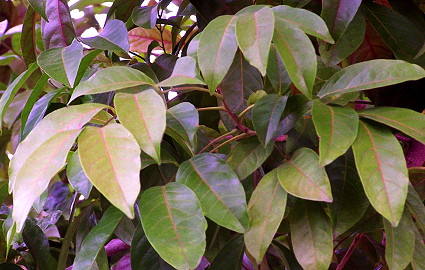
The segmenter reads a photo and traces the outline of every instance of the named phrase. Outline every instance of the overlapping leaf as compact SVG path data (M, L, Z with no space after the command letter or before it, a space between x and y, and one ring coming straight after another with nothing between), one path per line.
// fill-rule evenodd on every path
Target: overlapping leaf
M170 77L163 81L158 84L160 86L174 86L186 84L205 84L200 77L199 73L196 69L196 60L189 56L185 56L187 57L182 57L177 60L172 73Z
M105 50L118 50L128 52L130 48L130 45L127 32L127 28L125 26L124 22L117 20L109 20L106 24L103 30L99 35L95 37L85 38L80 38L81 41L86 44L93 48Z
M193 146L194 146L195 135L197 131L199 124L199 114L195 107L191 103L183 102L167 110L167 118L166 116L167 127L176 133Z
M72 153L69 158L66 170L67 177L69 182L74 189L78 192L82 194L85 198L88 198L90 193L93 186L82 168L78 153L78 151Z
M280 94L285 92L289 87L291 83L291 80L288 73L278 52L273 44L271 45L270 50L267 68L267 77L272 85L275 91Z
M158 5L152 5L154 6L138 7L134 8L133 11L132 15L132 19L135 25L148 29L152 29L155 25L157 20L158 10Z
M185 185L192 189L198 197L201 203L202 208L208 217L215 222L222 226L238 232L245 232L249 225L245 194L243 187L234 171L231 168L223 159L213 154L205 153L196 156L181 164L176 176L176 181Z

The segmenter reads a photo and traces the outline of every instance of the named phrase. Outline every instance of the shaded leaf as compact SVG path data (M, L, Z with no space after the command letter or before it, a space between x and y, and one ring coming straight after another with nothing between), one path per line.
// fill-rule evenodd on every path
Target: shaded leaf
M263 177L251 196L248 206L248 213L250 220L250 228L244 235L244 239L246 247L249 252L255 259L258 265L262 262L263 257L272 241L277 230L284 216L287 198L287 194L280 184L275 169Z
M192 146L194 146L195 135L197 131L199 124L199 114L195 107L191 103L187 102L183 102L167 110L167 115L166 119L167 127L172 130L180 136Z
M198 53L198 60L201 71L211 93L214 93L217 87L223 80L232 63L234 57L237 50L237 43L235 31L235 17L227 15L221 16L209 23L203 32L199 42Z
M152 157L160 164L160 145L166 126L166 110L164 102L160 96L153 90L149 89L139 93L133 94L119 93L115 96L114 101L115 107L120 121L135 137L140 147L144 152Z
M224 246L216 256L208 269L210 270L233 269L242 269L242 263L244 252L244 244L242 235L237 235Z
M132 1L124 0L115 0L112 5L107 14L107 21L111 19L117 19L122 21L125 22L128 20L132 13L132 10L136 7L141 5L143 1L144 0L130 0Z
M37 38L36 35L37 15L36 11L30 5L27 10L25 15L23 24L21 37L20 44L22 52L22 56L26 65L28 66L37 60L37 49L36 42ZM40 2L40 4L45 5L45 1L41 1L35 0L29 2L32 6L31 2ZM15 56L17 55L12 55Z
M366 194L373 207L383 216L391 222L393 226L397 225L402 215L407 194L408 182L409 182L406 165L401 147L397 140L389 130L382 126L368 124L367 122L360 121L357 139L352 146L355 158L356 166Z
M196 68L196 60L189 56L178 58L176 62L172 73L170 77L165 80L160 82L158 85L162 87L167 86L174 86L186 84L205 84L200 77Z
M249 137L251 138L244 139L238 142L234 148L231 151L227 160L228 164L233 168L240 179L244 179L247 177L262 165L272 152L274 146L274 142L269 144L264 148L256 137Z
M291 212L290 221L291 241L296 258L303 268L307 270L312 269L317 270L327 270L331 262L333 253L333 246L331 228L330 222L328 217L318 203L302 200L297 200L295 206Z
M30 0L28 1L31 6L37 13L41 15L41 16L44 20L48 21L48 19L46 13L46 4L47 0Z
M411 263L412 267L414 270L418 270L425 269L425 261L422 259L425 258L425 245L423 242L422 236L421 236L417 230L415 230L415 245L413 257Z
M93 186L82 168L78 152L77 150L76 152L72 153L69 158L66 170L66 174L69 182L71 185L75 190L75 191L80 193L86 198L88 198L92 189Z
M280 94L284 93L289 87L291 83L291 80L288 73L278 52L273 43L270 50L267 68L267 77L270 81L275 91Z
M238 232L245 232L249 225L248 215L247 214L245 193L243 187L235 173L225 161L216 155L208 153L204 153L193 157L189 160L182 163L180 166L176 176L176 182L184 184L193 190L199 199L205 215L213 221L222 226ZM225 189L222 188L225 185Z
M189 188L182 184L176 183L170 183L165 186L151 188L147 190L141 195L140 204L140 208L141 220L146 236L153 247L163 259L177 269L194 269L199 263L205 250L206 242L205 232L207 224L202 212L200 204L194 193Z
M156 24L158 13L158 5L152 5L154 6L149 6L137 7L133 9L132 18L133 21L135 25L139 26L146 29L152 29Z
M102 93L136 86L143 85L153 85L154 83L150 77L139 71L135 69L129 67L121 66L114 66L107 68L101 69L85 81L81 82L75 89L71 97L69 102L80 96L84 95Z
M287 192L297 197L310 200L332 202L331 186L325 170L319 163L319 156L312 150L308 148L300 148L292 155L291 159L287 160L284 164L277 169L277 173L280 183Z
M425 144L425 115L412 110L403 108L383 107L377 107L372 109L362 110L359 114L360 116L366 118L371 119L397 129Z
M19 116L29 97L31 93L31 90L27 90L25 91L20 93L16 95L14 99L10 104L4 115L3 120L8 130L9 129L10 130L15 122Z
M116 50L128 52L130 48L130 45L128 37L127 30L123 21L117 20L109 20L105 25L102 31L99 35L95 37L85 38L79 38L80 41L88 45L93 48L105 50Z
M86 127L79 137L78 142L79 148L78 153L83 170L94 186L116 207L122 211L130 218L134 218L134 212L133 207L138 195L140 191L139 172L141 168L140 155L140 148L131 133L120 124L111 124L101 128L93 127Z
M414 217L416 221L417 226L422 230L424 231L425 229L425 207L423 202L416 191L413 185L409 184L408 190L407 201L407 206L410 212Z

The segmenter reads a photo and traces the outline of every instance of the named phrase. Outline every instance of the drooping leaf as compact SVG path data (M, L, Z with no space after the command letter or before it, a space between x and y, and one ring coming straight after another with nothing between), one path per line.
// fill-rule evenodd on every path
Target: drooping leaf
M283 5L279 6L272 8L276 18L276 20L280 20L290 24L302 30L307 34L315 36L329 43L334 43L334 40L329 32L328 28L326 24L322 18L314 13L305 9L295 8L289 6Z
M331 262L333 253L333 246L331 228L330 222L328 217L321 207L317 202L312 202L298 199L290 215L290 221L291 241L296 258L303 268L307 270L327 270Z
M275 23L276 27L274 32L273 41L284 63L286 69L293 83L303 94L309 98L312 98L312 91L317 69L317 63L315 50L310 40L303 31L282 20L276 20Z
M162 34L162 36L159 30L155 28L151 29L146 29L138 27L129 31L128 33L130 45L130 50L135 51L141 53L147 53L149 46L152 42L156 41L162 44L162 40L164 43L164 48L166 52L171 52L173 47L171 30L165 28Z
M120 121L135 137L140 147L144 152L152 157L160 164L160 145L166 126L166 108L163 100L154 90L150 89L139 93L133 94L119 93L115 96L114 101L115 107Z
M158 85L163 87L168 86L174 86L186 84L205 84L200 77L199 73L196 69L196 60L189 56L185 56L187 57L182 57L177 60L172 73L170 77L165 80L160 82Z
M378 59L354 64L343 69L338 72L327 81L318 94L320 98L364 90L400 83L406 81L417 80L425 77L425 70L419 66L399 60L386 60Z
M22 56L26 65L28 66L37 60L36 31L37 18L37 14L35 10L30 6L29 6L25 15L22 30L21 38L20 43L22 52ZM30 2L39 2L34 0Z
M195 107L191 103L183 102L167 110L167 115L166 119L167 127L172 130L193 146L194 144L195 135L197 131L199 124L199 114Z
M74 27L72 21L69 8L66 0L46 0L46 5L45 10L48 21L42 19L42 37L45 50L46 49L56 48L61 47L65 47L71 44L76 35Z
M364 121L360 121L357 139L352 146L355 158L356 166L366 194L373 207L383 216L390 221L393 226L397 226L402 215L407 194L409 180L403 152L399 143L390 130L382 126L372 125Z
M280 183L287 192L297 197L310 200L332 202L332 197L329 179L324 168L319 164L319 156L312 150L308 148L300 148L294 153L290 159L277 169L277 173Z
M233 168L240 179L244 179L247 177L262 165L272 152L275 143L270 143L264 148L256 137L249 137L251 138L244 139L238 142L234 148L231 151L227 160L228 164Z
M70 87L73 87L77 74L78 68L80 64L83 57L83 46L76 40L74 40L71 45L63 48L55 48L44 51L40 54L37 61L41 69L42 69L52 78Z
M137 142L129 131L119 124L111 124L101 128L93 127L86 127L79 137L78 141L79 149L78 153L82 167L85 173L95 187L116 207L122 211L130 218L134 218L134 212L133 207L140 190L139 172L141 168L140 155L140 149Z
M242 263L244 252L244 244L242 235L237 235L231 240L227 243L225 245L220 251L212 262L208 270L234 269L242 269Z
M78 192L82 194L85 198L88 198L92 189L93 186L82 168L78 152L77 150L76 152L72 153L69 158L66 170L66 174L69 182L74 189Z
M41 15L41 16L44 20L48 21L48 19L46 13L46 4L47 0L30 0L28 1L31 6L37 13Z
M246 59L261 72L264 77L267 69L268 56L273 35L274 21L274 15L272 10L268 7L264 7L259 10L251 13L245 13L238 16L236 20L236 32L237 42Z
M244 234L245 244L248 251L255 259L258 264L260 264L284 216L287 198L287 194L280 184L275 169L263 177L251 196L248 206L248 213L250 221L250 229Z
M38 67L37 64L31 64L26 71L20 74L13 82L9 84L7 88L2 95L0 99L0 135L1 133L1 128L2 128L1 124L3 120L6 109L8 108L14 97L18 91L23 85L25 82Z
M243 187L235 173L225 161L216 155L207 153L197 155L187 161L183 162L180 166L176 176L176 182L184 184L193 190L199 199L203 210L210 219L222 226L238 232L245 232L249 226L248 219L245 193ZM221 188L226 185L225 189Z
M37 198L46 190L51 179L65 164L68 152L79 134L81 130L70 130L60 132L50 137L31 153L25 153L18 157L14 156L14 164L19 163L20 169L15 171L13 165L11 168L14 176L13 187L13 195L14 201L13 218L17 225L17 232L21 231L31 207ZM30 143L29 135L26 141Z
M84 239L80 249L76 256L73 264L73 268L77 269L86 270L91 270L94 264L96 259L106 243L122 219L123 215L121 211L112 206L110 206L104 213L102 218L99 222L89 233Z
M273 43L270 50L267 68L267 77L270 81L275 91L280 94L284 93L289 87L291 83L291 80L288 73L278 52Z
M135 25L139 26L146 29L152 29L156 24L158 13L158 5L153 5L151 6L137 7L133 9L132 18L133 21Z
M323 165L327 165L346 152L356 139L359 120L356 111L347 107L343 107L329 106L317 100L313 103L312 110L313 121L317 133L320 139L319 152L319 162Z
M397 129L425 144L425 115L414 111L409 109L402 108L384 107L377 107L375 108L369 109L359 112L359 116L366 118L371 119Z
M154 85L152 79L143 73L135 69L129 67L119 66L115 66L107 68L101 69L85 81L81 82L75 89L70 99L70 102L76 98L83 95L103 93L116 90L142 85Z
M130 48L130 45L127 32L127 28L125 26L124 22L117 20L109 20L105 25L102 32L98 36L94 37L86 38L80 38L81 42L86 44L93 48L105 50L117 50L121 51L128 52Z
M333 201L329 206L329 210L334 238L344 233L360 220L369 206L369 202L363 190L355 165L352 153L347 153L340 157L326 167L326 170L330 180L332 189Z
M176 183L170 183L165 186L151 188L147 190L141 195L140 204L140 210L141 220L146 236L153 247L163 259L177 269L194 269L199 263L205 250L206 242L205 232L207 224L202 212L200 204L195 194L189 188L182 184Z
M330 32L336 41L340 40L339 39L344 33L357 12L362 1L360 0L325 0L323 2L321 16L324 20L329 28Z
M412 259L413 257L415 246L415 226L410 215L408 211L404 211L404 212L397 227L393 227L390 222L385 219L383 220L386 237L386 241L385 258L390 270L405 269Z
M206 82L211 93L215 92L216 88L224 78L231 65L237 49L237 43L235 31L235 17L227 15L221 16L210 22L204 30L200 39L198 50L198 57L199 65L205 81Z
M256 102L252 110L252 121L259 140L264 147L266 147L270 141L274 138L278 129L279 122L285 108L288 96L281 96L273 94L269 94Z

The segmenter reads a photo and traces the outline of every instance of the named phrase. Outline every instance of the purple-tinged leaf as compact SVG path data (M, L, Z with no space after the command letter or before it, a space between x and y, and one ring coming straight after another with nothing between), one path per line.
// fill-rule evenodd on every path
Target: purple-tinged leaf
M127 29L123 21L117 20L109 20L106 24L102 31L99 35L95 37L85 38L80 38L81 42L86 44L93 48L105 50L116 50L121 51L128 52L130 48L130 44L129 42Z

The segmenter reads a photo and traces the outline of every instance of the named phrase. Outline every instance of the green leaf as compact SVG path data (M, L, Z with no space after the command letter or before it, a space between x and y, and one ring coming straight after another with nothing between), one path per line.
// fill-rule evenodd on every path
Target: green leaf
M303 31L282 20L275 20L275 30L273 40L277 50L283 61L286 69L293 83L303 94L309 98L312 97L313 86L317 70L317 59L314 48L310 40Z
M142 150L156 160L159 165L160 163L160 146L166 126L166 108L163 100L154 90L150 89L139 93L134 94L120 93L116 94L114 101L115 106L120 122L133 134Z
M314 13L305 9L295 8L289 6L281 5L273 8L276 20L280 20L284 22L292 25L302 30L307 34L317 37L329 43L335 43L330 33L326 24L323 19Z
M267 68L267 77L272 85L275 91L280 94L284 93L289 87L291 83L291 80L288 73L278 52L273 43L270 50Z
M136 25L146 29L152 29L156 24L158 13L158 5L156 4L157 5L149 6L137 7L133 9L132 16L132 20L134 23Z
M183 102L167 110L166 119L166 123L167 127L173 131L178 134L194 148L195 141L195 135L198 129L199 123L199 114L194 105L188 102Z
M271 153L274 147L274 143L270 143L264 148L256 137L249 137L251 138L244 139L238 142L234 148L231 151L227 160L228 164L233 168L240 179L244 179L252 173L261 166Z
M330 220L324 211L318 203L304 200L297 200L290 216L290 221L291 241L296 258L303 268L307 270L327 270L331 262L333 253L333 243Z
M119 124L111 124L101 128L93 127L86 127L79 137L78 140L79 149L78 153L82 167L85 173L94 186L116 207L122 211L130 218L134 218L134 211L133 207L140 190L139 172L141 168L140 153L140 149L137 142L129 131Z
M82 168L79 156L78 151L75 152L70 154L70 155L66 169L66 173L68 180L71 185L76 191L80 193L86 198L88 198L93 186Z
M18 163L21 167L18 171L11 167L14 175L13 188L13 197L14 201L13 216L17 226L17 232L21 231L31 207L36 200L47 188L51 179L59 172L66 163L67 154L73 145L75 140L79 134L81 130L68 130L56 134L45 141L34 151L30 153L25 153L25 159L21 158L13 158L15 164ZM32 142L29 139L27 143Z
M337 72L327 81L318 94L320 98L365 90L391 85L411 80L417 80L425 77L425 70L419 66L399 60L387 60L380 59L376 60L371 60L351 65Z
M423 241L422 237L416 229L415 231L415 236L416 234L415 241L415 245L413 257L411 263L413 269L416 270L420 270L425 269L425 260L422 258L425 258L425 245Z
M331 192L331 188L329 180L325 170L319 163L319 156L312 150L308 148L300 148L294 153L290 159L277 169L277 173L280 183L287 192L297 197L310 200L319 201L332 202L333 198Z
M150 77L139 71L135 69L129 67L121 66L112 66L114 67L105 68L100 70L93 75L87 80L80 83L75 89L71 97L69 102L80 96L84 95L102 93L142 85L153 85L155 84Z
M419 228L423 231L425 231L425 208L424 204L419 195L416 191L412 184L409 184L408 190L407 201L407 206L411 213L414 217Z
M231 168L223 159L216 155L208 153L197 155L186 161L181 164L176 176L176 182L184 184L193 190L199 199L203 210L208 218L222 226L237 232L245 232L249 225L247 210L245 193L243 187L234 171ZM225 189L222 188L225 185Z
M425 144L425 115L412 110L403 108L385 107L372 108L372 109L363 110L358 114L362 117L370 119L384 124L397 129L421 142Z
M97 257L103 248L107 241L112 235L115 229L123 218L123 213L111 205L104 213L102 218L99 222L89 233L84 239L80 250L76 256L73 264L73 268L81 270L91 270L94 264Z
M163 259L177 269L194 269L199 263L205 250L206 242L205 232L207 223L202 213L200 204L194 193L189 188L182 184L176 183L170 183L165 186L151 188L147 190L141 195L140 204L140 208L141 220L146 236L153 247Z
M409 179L403 152L399 143L390 130L382 126L368 124L366 121L360 121L357 139L352 146L354 153L356 165L359 174L366 194L373 207L383 216L391 222L396 227L402 215L407 194Z
M214 93L217 87L221 82L225 76L231 65L237 49L237 43L235 31L235 16L225 15L217 18L210 22L203 31L199 42L198 53L197 52L200 69L211 93Z
M274 138L279 125L280 119L286 106L288 96L285 97L273 94L271 94L262 98L257 102L255 104L252 110L252 122L260 142L265 148L269 143Z
M244 235L246 247L249 252L255 259L258 265L260 264L268 248L271 243L284 216L287 199L287 194L280 184L278 179L276 170L273 170L263 177L254 191L250 199L248 206L248 213L250 221L250 228Z
M252 13L245 13L238 16L236 20L236 32L237 42L246 59L261 72L264 77L266 73L269 52L273 34L274 22L275 18L272 9L266 6Z
M313 102L312 111L312 116L314 125L317 133L320 139L319 150L319 162L323 165L327 165L346 152L356 139L358 126L359 122L357 113L353 109L346 107L327 106L318 100Z
M79 38L80 41L88 45L93 48L105 50L114 50L128 52L130 48L130 44L129 42L127 29L124 22L120 20L109 20L106 24L102 31L99 35L95 37L85 38Z
M405 269L411 261L413 257L415 246L415 225L408 211L404 211L404 212L397 227L393 227L390 222L385 219L383 221L386 235L386 239L385 258L390 270Z
M209 270L236 269L243 269L242 265L244 254L244 244L242 235L237 235L227 243L224 246L220 251L215 257L208 269Z
M46 4L47 0L28 0L28 1L31 6L37 13L41 15L41 16L44 20L48 21L48 19L46 13Z
M74 86L74 83L77 76L77 71L83 57L83 46L76 40L74 40L71 45L63 48L55 48L44 51L40 54L37 61L41 69L42 69L52 78L67 86L72 87Z
M205 84L201 79L196 68L196 60L189 56L185 56L187 57L182 57L177 60L172 73L170 77L163 81L157 85L163 87L168 86L173 86L187 84Z
M329 210L334 238L344 233L360 220L369 206L369 202L365 194L356 169L352 153L347 153L340 157L326 167L326 170L330 180L332 189L333 201L329 206Z
M13 82L9 84L7 88L2 95L0 99L0 133L1 135L2 124L5 112L9 106L18 91L23 85L25 82L38 67L35 63L29 66L27 70L19 75Z
M28 66L32 63L36 62L37 58L38 51L37 46L37 34L36 30L38 14L36 12L30 5L25 14L24 20L23 22L21 35L20 42L22 57L26 66ZM42 74L38 71L35 75L40 76ZM13 56L17 57L16 53L13 53Z

